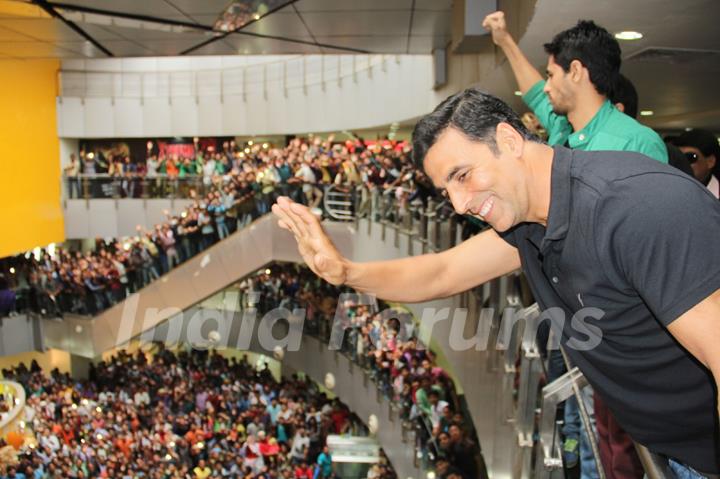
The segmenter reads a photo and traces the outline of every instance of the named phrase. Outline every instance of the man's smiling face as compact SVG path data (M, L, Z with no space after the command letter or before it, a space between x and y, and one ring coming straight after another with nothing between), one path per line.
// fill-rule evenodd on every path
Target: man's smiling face
M470 214L488 223L497 231L502 232L525 220L528 210L528 196L521 161L505 143L509 136L518 135L508 124L499 124L497 132L497 154L485 143L471 140L457 129L450 127L441 132L432 147L428 150L423 163L425 171L438 189L444 191L458 214Z

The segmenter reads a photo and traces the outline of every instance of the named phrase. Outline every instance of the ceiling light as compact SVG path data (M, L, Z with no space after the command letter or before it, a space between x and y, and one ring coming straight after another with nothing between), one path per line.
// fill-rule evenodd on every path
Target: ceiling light
M640 112L640 116L650 116L654 115L654 111L650 110L643 110L641 111Z
M245 0L232 0L228 6L219 15L213 26L214 30L220 32L227 32L236 30L243 27L253 21L257 21L263 16L291 2L291 0L263 0L262 2Z
M249 140L251 141L248 141L248 145L252 146L254 144L253 140Z
M643 34L639 32L633 31L623 31L615 33L615 38L619 40L637 40L643 38Z
M270 146L269 145L268 143L263 143L262 147L264 148L262 149L266 149Z
M16 271L14 267L11 267L9 270L10 274L15 274Z
M522 96L522 92L518 90L517 90L514 92L515 96Z

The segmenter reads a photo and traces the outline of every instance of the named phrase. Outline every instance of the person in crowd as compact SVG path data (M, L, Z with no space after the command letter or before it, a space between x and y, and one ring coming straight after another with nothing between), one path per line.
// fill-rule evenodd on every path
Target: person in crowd
M525 103L531 108L542 125L547 129L549 145L565 145L571 148L592 151L602 150L631 151L642 153L663 163L667 163L667 152L660 137L655 132L618 110L608 98L620 72L621 52L618 42L608 31L591 21L581 21L575 26L556 35L551 42L544 45L548 58L546 70L548 78L546 82L540 73L527 59L507 29L504 13L500 11L487 15L482 25L491 32L494 43L502 50L509 62Z
M14 291L10 290L8 282L4 275L0 275L0 318L7 316L16 309L16 295Z
M718 139L711 131L700 129L693 129L684 132L674 140L674 144L680 149L687 159L690 164L694 177L709 189L715 198L720 198L720 183L718 179L718 173L719 169L717 160L720 156L720 146L718 143Z
M68 190L68 198L80 198L80 181L79 177L80 169L80 164L75 153L71 153L69 163L63 170L67 180Z

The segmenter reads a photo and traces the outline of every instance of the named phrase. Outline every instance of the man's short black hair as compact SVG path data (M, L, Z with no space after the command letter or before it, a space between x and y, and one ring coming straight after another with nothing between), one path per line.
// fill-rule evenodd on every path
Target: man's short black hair
M541 141L527 129L518 116L508 105L498 98L474 88L469 88L447 98L436 107L434 111L422 118L415 126L412 137L413 147L413 160L417 168L423 170L423 162L428 151L435 143L440 135L446 128L451 127L465 135L468 139L486 144L494 153L498 153L495 136L497 125L502 122L509 124L527 140L540 142Z
M637 118L638 108L638 94L632 82L628 78L621 74L618 74L615 81L612 86L611 90L608 95L609 100L614 104L622 103L624 107L624 113L633 118Z
M621 63L621 49L616 39L605 29L597 25L593 21L581 20L574 27L557 34L550 43L544 44L544 49L548 54L553 56L555 62L567 72L572 61L578 60L588 69L591 81L599 94L608 94L619 72Z

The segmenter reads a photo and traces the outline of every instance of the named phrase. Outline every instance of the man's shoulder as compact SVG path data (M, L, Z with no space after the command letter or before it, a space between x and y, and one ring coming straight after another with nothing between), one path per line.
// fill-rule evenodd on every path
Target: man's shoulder
M654 160L646 155L633 151L588 151L572 150L572 162L570 172L571 179L580 182L600 191L609 185L633 178L650 181L654 174L665 174L682 178L687 176L678 170Z
M662 138L652 129L642 124L635 119L615 109L613 109L604 128L599 133L599 135L611 139L617 140L619 145L624 144L630 146L634 144L656 144L656 146L665 146Z
M681 171L653 159L645 155L631 151L598 151L586 152L574 150L572 154L572 161L570 173L573 202L573 207L583 204L594 208L596 204L610 198L623 198L629 207L639 204L662 204L668 196L678 197L693 196L703 192L703 186Z

